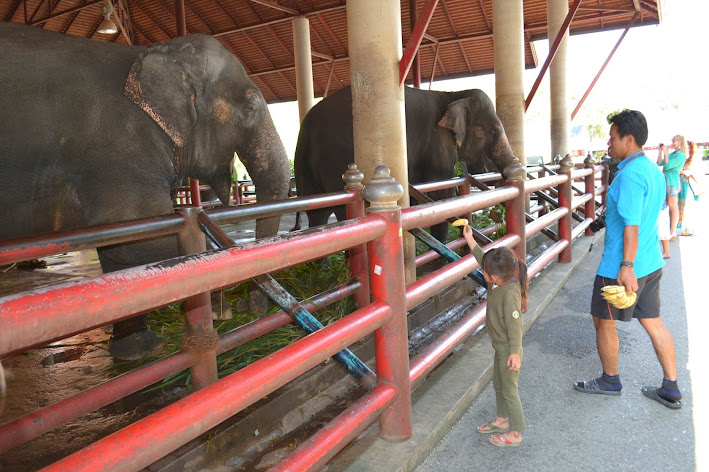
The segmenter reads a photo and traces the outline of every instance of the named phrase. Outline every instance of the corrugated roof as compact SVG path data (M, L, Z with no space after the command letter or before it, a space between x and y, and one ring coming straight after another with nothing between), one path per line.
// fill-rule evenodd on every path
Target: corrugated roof
M185 0L187 32L212 34L237 56L268 102L292 101L296 98L292 25L291 18L298 16L309 17L313 60L314 89L317 96L332 92L350 83L345 0ZM71 35L119 43L150 44L177 36L175 2L170 0L112 0L123 21L125 34L105 35L97 33L105 0L0 0L0 20L33 24L39 27ZM422 80L439 80L492 73L494 65L492 33L492 0L439 0L419 51ZM570 28L571 35L627 28L637 13L633 26L658 24L661 19L660 0L582 0ZM547 38L546 0L524 0L525 44L525 66L532 69L538 65L532 41ZM401 0L403 40L405 46L410 36L409 0ZM417 0L417 8L420 12L426 0ZM412 72L408 72L407 83L412 82Z

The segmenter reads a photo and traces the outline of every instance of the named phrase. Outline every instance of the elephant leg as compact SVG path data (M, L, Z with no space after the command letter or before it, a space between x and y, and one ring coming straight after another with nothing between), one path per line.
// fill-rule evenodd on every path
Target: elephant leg
M334 211L331 209L321 209L315 210L307 211L308 221L308 228L312 228L317 226L321 226L327 224L330 214Z
M295 224L294 225L291 229L290 231L292 232L293 231L300 230L301 229L301 225L300 221L301 217L301 212L296 212Z
M233 315L230 304L224 295L225 294L221 291L217 292L212 292L211 294L212 314L213 320L229 320L233 318Z
M174 257L178 254L176 237L166 237L144 242L133 243L98 249L99 257L103 271L107 273ZM110 353L115 359L131 361L139 359L144 356L156 353L162 347L162 342L148 327L146 323L147 315L143 314L114 323L113 328L113 338L109 348Z

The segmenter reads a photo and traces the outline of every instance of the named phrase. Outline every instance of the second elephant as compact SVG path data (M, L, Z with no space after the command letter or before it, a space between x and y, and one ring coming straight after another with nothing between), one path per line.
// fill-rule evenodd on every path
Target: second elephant
M485 93L477 89L454 92L428 91L405 87L408 176L411 183L442 180L453 177L455 163L462 160L471 174L502 170L506 167L520 164L511 149L502 124L496 114L492 101ZM346 88L326 98L312 108L302 122L295 155L295 178L299 196L333 192L343 189L341 177L349 163L354 162L352 99L351 88ZM343 206L333 209L320 209L307 211L309 227L325 224L333 210L339 220L345 219L345 210ZM431 193L431 197L437 199L453 197L453 189ZM434 236L443 241L448 229L444 223L435 230Z

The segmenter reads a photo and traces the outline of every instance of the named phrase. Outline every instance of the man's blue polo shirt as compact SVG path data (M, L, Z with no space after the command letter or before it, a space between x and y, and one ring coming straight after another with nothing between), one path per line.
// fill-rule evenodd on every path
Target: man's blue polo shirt
M638 247L634 263L634 271L637 278L645 276L663 267L664 263L659 245L658 230L658 215L665 201L666 183L662 172L654 162L643 154L630 161L631 155L618 165L618 171L608 190L605 215L606 227L603 256L597 272L602 277L616 279L620 269L620 264L623 259L623 236L625 226L639 225Z

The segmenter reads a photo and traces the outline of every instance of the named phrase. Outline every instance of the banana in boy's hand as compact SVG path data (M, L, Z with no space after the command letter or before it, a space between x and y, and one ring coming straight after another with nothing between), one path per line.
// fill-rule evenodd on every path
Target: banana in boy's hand
M605 300L617 308L622 309L628 308L636 302L637 298L637 294L634 292L629 295L627 294L624 286L618 285L609 285L601 288L601 294Z
M452 225L455 226L459 227L462 226L468 226L469 224L468 220L463 218L462 218L453 222Z

